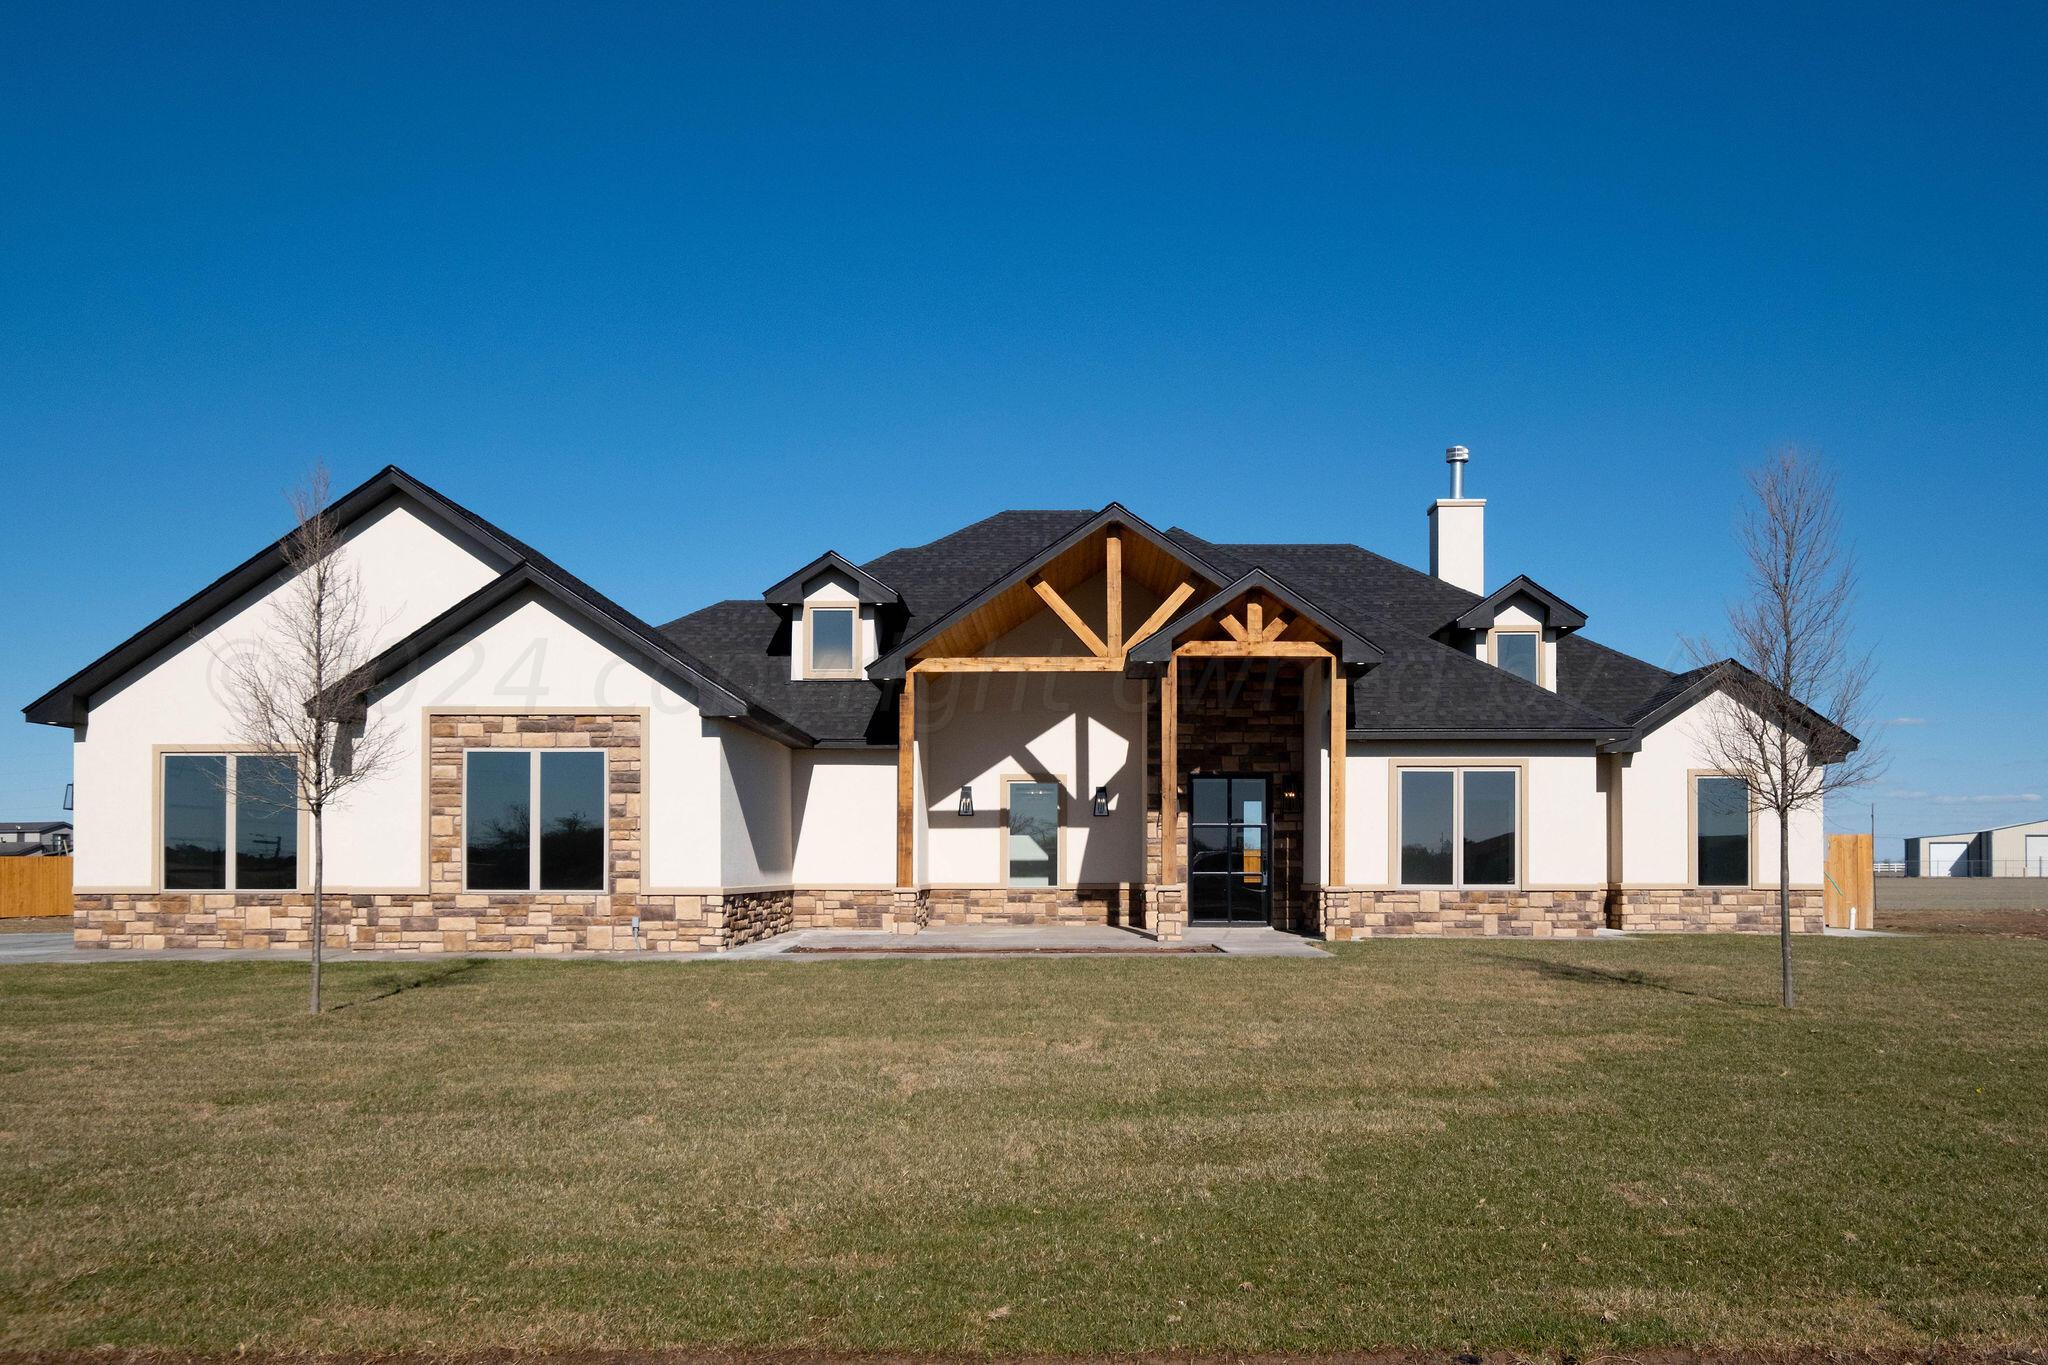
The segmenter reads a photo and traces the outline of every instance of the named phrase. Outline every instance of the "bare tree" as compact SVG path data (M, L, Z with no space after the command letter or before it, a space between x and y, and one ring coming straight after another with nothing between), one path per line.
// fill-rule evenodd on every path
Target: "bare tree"
M1794 813L1819 808L1828 794L1868 783L1882 772L1882 758L1853 735L1866 722L1872 660L1854 646L1851 618L1856 592L1856 566L1844 546L1834 477L1812 458L1790 447L1748 473L1750 496L1738 526L1748 592L1728 609L1728 658L1708 641L1693 642L1690 649L1731 703L1713 710L1703 740L1707 765L1746 783L1750 810L1777 816L1782 1005L1795 1005L1791 944L1790 827Z
M296 776L288 794L280 783L276 799L308 814L312 831L311 984L310 1013L320 1013L324 910L324 816L351 788L388 770L396 754L397 728L365 717L348 684L367 664L373 625L368 619L360 582L330 508L328 470L319 464L291 497L297 525L284 544L284 584L272 599L256 638L241 642L223 662L235 739L249 751L291 762Z

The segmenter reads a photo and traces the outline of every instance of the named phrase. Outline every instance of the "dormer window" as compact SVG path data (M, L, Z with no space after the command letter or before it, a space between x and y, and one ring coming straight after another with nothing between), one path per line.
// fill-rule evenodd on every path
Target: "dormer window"
M1494 663L1503 670L1541 686L1540 665L1542 637L1537 631L1498 631L1493 634Z
M857 667L856 648L857 608L823 607L812 606L805 609L808 646L808 677L855 676Z
M899 593L835 552L828 552L764 592L763 598L788 621L788 657L792 679L860 679L876 656L878 645L890 625L900 627L906 609Z

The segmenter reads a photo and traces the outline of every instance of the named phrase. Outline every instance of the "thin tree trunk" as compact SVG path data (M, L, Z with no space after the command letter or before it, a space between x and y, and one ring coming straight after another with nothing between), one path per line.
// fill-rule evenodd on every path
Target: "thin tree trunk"
M324 829L323 812L317 809L313 812L314 876L311 929L311 991L309 1013L316 1015L321 1012L321 988L322 946L324 935Z
M1781 943L1782 1006L1789 1009L1796 1005L1793 970L1790 905L1789 836L1790 811L1779 813L1779 898Z

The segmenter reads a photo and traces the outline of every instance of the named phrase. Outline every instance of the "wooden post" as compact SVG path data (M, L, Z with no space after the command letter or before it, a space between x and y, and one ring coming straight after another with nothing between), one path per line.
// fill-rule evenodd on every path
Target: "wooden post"
M1108 653L1113 656L1121 656L1124 648L1122 542L1120 529L1113 527L1107 532L1106 549L1106 623Z
M914 886L915 748L916 736L915 702L917 674L906 670L899 706L899 752L897 768L897 831L896 886L901 890Z
M1330 773L1328 788L1329 821L1328 848L1329 886L1345 885L1345 765L1347 743L1348 697L1347 679L1340 660L1332 656L1330 664L1330 726L1329 739Z
M1160 734L1161 754L1160 773L1161 811L1160 880L1163 885L1178 883L1178 772L1177 768L1178 724L1178 657L1171 657L1162 682Z

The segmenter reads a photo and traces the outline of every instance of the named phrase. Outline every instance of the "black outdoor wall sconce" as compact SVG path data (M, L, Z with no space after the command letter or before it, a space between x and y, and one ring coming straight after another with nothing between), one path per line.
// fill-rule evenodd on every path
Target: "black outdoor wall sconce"
M1106 817L1110 813L1109 806L1110 801L1109 790L1105 784L1095 788L1092 801L1092 812L1095 817Z
M960 790L958 813L961 817L972 817L975 813L971 786L963 786Z

